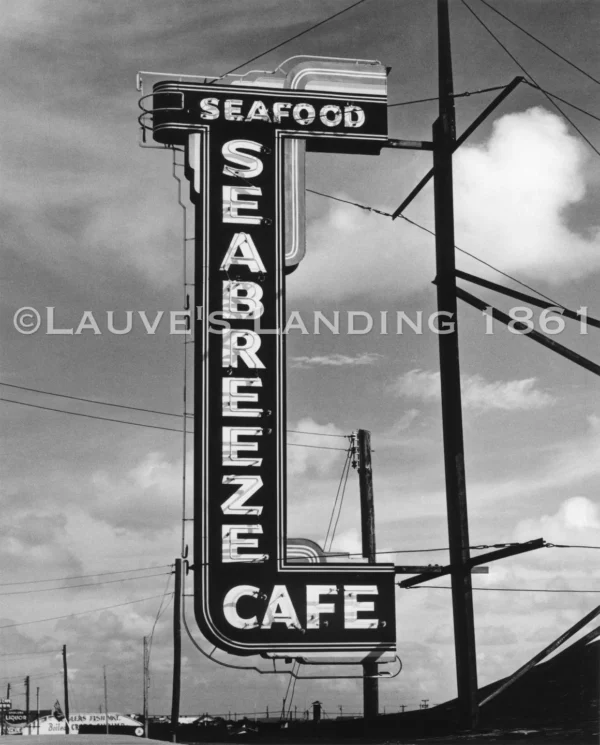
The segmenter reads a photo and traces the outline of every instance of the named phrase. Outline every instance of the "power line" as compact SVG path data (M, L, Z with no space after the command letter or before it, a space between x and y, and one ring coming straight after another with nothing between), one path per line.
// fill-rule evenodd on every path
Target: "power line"
M165 575L170 573L162 572L157 574L143 575L135 577L130 577L93 583L87 583L72 585L65 585L57 587L42 588L27 590L10 591L6 592L0 592L0 596L18 595L56 591L66 589L72 589L86 587L95 587L108 584L119 583L136 580L146 579Z
M531 87L535 89L540 91L546 95L556 99L567 105L588 116L600 122L600 117L578 106L555 94L544 89L537 85L535 85L530 81L525 80L524 82Z
M21 390L49 395L66 399L119 408L172 417L181 417L184 415L158 410L154 410L136 406L120 404L71 395L52 392L30 387L2 382L0 382L0 385Z
M149 596L151 597L142 598L117 604L106 606L96 608L53 617L32 620L23 622L1 625L0 630L8 628L12 628L26 625L30 625L43 622L65 619L90 613L98 612L115 608L148 601L163 596L161 595Z
M0 587L19 585L36 584L50 582L65 581L75 579L80 579L106 576L144 571L149 571L155 569L161 569L171 567L173 564L166 564L140 568L98 573L82 575L76 575L63 577L23 581L17 581L0 583Z
M568 59L536 37L485 0L479 0L485 5L521 31L563 61L587 77L595 83L600 84L600 80L594 77L589 73Z
M408 553L424 553L450 551L449 547L435 547L437 548L413 549L395 549L376 551L377 555ZM511 547L522 544L513 542L506 543L485 544L469 546L469 550L484 550ZM584 545L574 545L546 543L543 548L567 548L590 549L600 549L600 546ZM328 557L364 556L362 552L329 553Z
M71 395L57 393L39 389L0 382L0 385L36 393L103 405L150 413L180 418L184 418L182 414L148 409L140 407L90 399ZM182 432L183 430L122 420L97 416L75 412L7 399L0 398L0 401L12 402L12 403L34 407L57 412L81 416L119 423L131 424L135 426L150 427L169 431ZM288 433L293 433L317 436L322 436L344 438L350 437L348 435L344 435L305 431L287 430ZM289 443L293 445L308 447L308 445L302 445L298 443ZM193 418L193 414L187 413L186 418Z
M287 430L288 433L302 434L309 435L317 436L334 437L345 439L349 437L349 435L342 435L336 434L305 431L291 430Z
M61 650L57 649L55 650L51 650L31 652L22 652L4 653L0 653L0 657L10 657L14 656L19 657L23 657L36 656L50 654L60 654Z
M167 593L171 579L172 573L170 573L166 584L152 628L149 640L147 656L147 666L149 667L153 638L156 626L161 615L163 611L163 605L164 601L168 594L170 595L170 600L174 593ZM165 606L164 610L166 610L168 603Z
M508 49L468 4L465 0L460 0L463 4L492 37L502 48L506 53L521 70L535 85L543 94L547 99L557 110L560 114L579 134L596 154L600 156L600 151L565 113L560 107L541 87L533 77Z
M598 594L600 593L600 589L552 589L530 588L495 588L473 587L474 591L510 592L526 592L549 593L585 593ZM403 589L440 589L451 590L451 586L423 585L406 588Z
M93 419L112 422L153 429L181 433L181 429L172 428L129 421L76 412L69 411L35 404L12 400L13 399L0 398L0 401L11 403L34 408L77 416L89 419Z
M346 459L344 463L333 506L323 545L324 551L328 551L327 546L329 539L329 549L331 548L343 502L351 459L352 453L352 449L348 449ZM339 502L338 521L335 518ZM335 519L335 527L334 526Z
M497 86L480 89L472 91L468 91L452 95L453 98L459 98L491 92L504 89L506 85ZM436 101L440 100L438 96L431 97L422 99L398 102L387 105L387 108L391 108L423 103L428 102Z
M225 73L222 77L230 74L249 64L292 41L304 35L328 22L367 1L365 0L359 0L357 2L328 17L293 36L285 40L265 51L255 56Z
M557 306L565 308L564 306L530 285L503 271L472 253L455 245L456 250L484 265L501 275L527 289L533 292ZM305 190L320 196L351 205L364 210L386 217L393 218L392 213L356 202L331 195L311 189ZM415 227L435 237L435 232L402 214L398 216Z

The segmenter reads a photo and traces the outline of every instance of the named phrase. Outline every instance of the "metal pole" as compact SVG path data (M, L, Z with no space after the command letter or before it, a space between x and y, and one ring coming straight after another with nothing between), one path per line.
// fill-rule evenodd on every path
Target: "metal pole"
M358 467L361 514L362 549L363 557L370 563L376 563L376 547L373 480L371 454L371 434L368 430L359 429L357 433ZM365 720L370 720L377 717L379 708L378 669L378 663L366 659L363 663L363 712Z
M173 631L173 652L174 654L173 671L172 705L171 716L172 742L177 742L177 731L179 719L180 707L181 662L181 594L182 572L182 560L178 558L175 562L174 612Z
M70 727L69 720L70 716L69 703L68 680L67 653L67 649L66 645L63 645L62 653L63 661L63 683L64 687L65 717L65 734L70 735Z
M456 294L452 156L455 146L456 136L448 0L437 0L438 13L439 117L433 126L434 156L434 186L436 241L437 295L438 312L443 313L442 319L450 322L450 333L439 333L439 346L446 493L452 584L452 595L460 726L469 729L476 727L478 713L476 656L471 575L469 564L470 559L462 416Z
M106 734L109 735L109 723L108 704L107 685L106 666L103 666L104 693L104 706L105 712L106 730Z
M148 660L148 639L145 635L143 638L143 709L144 731L144 737L148 738L148 693L149 689Z

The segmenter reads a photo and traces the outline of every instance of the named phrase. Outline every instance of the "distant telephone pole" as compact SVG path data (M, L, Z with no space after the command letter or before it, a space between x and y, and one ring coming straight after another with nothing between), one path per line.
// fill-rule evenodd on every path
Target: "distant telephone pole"
M376 550L374 500L372 465L371 456L371 434L368 430L359 429L357 433L358 467L361 515L362 549L363 556L371 564L376 563ZM373 719L379 714L378 664L371 660L365 660L363 664L363 713L365 720Z
M143 639L143 709L144 731L144 736L148 738L148 705L149 683L148 637L144 636Z
M38 686L36 689L36 725L37 733L39 736L39 729L40 725L39 718L40 717L39 702L40 689Z
M106 734L109 735L109 724L108 705L107 682L106 670L106 666L103 666L104 691L104 703L106 723Z
M69 702L68 679L67 652L66 643L62 648L63 664L63 681L64 685L65 721L65 734L70 735L70 725L69 721L70 715Z
M25 687L26 711L26 721L27 725L29 724L30 706L30 676L26 676L24 681Z

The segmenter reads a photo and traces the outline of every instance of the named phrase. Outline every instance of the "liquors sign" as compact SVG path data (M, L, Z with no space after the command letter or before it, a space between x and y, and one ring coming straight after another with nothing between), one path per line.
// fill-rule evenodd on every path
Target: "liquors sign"
M383 652L395 649L394 565L334 563L297 563L286 555L286 440L285 297L286 274L296 268L304 252L303 219L303 159L305 150L377 154L387 137L386 71L379 63L295 58L280 66L274 74L257 73L207 84L166 80L153 85L153 137L157 142L185 147L185 170L195 211L195 306L202 306L201 318L195 320L195 514L194 565L196 618L203 633L215 646L234 654L281 654L298 656L321 652Z

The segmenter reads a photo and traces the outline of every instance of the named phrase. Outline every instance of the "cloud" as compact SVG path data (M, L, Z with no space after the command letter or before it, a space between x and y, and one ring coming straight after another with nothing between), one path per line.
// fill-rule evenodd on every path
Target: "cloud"
M551 395L536 388L536 378L529 378L520 380L487 382L479 374L462 378L463 407L481 411L499 410L510 411L540 409L553 404L555 400ZM395 395L427 401L436 401L440 399L440 373L415 369L404 374L391 386Z
M291 425L288 434L288 474L294 477L311 472L322 475L327 474L342 453L337 451L347 448L348 440L343 437L344 433L335 425L331 423L324 425L319 424L311 418L304 418ZM309 435L303 434L308 431Z
M600 269L600 232L596 226L586 235L569 227L569 209L583 201L587 192L586 173L587 154L582 144L570 134L563 120L538 106L525 111L500 117L494 124L490 138L482 145L460 147L455 158L455 210L458 244L501 269L556 284L582 277ZM290 297L327 297L333 300L362 295L413 293L425 287L435 274L432 237L400 220L393 221L349 205L334 204L324 216L309 222L307 255L300 270L289 278ZM459 268L487 273L479 262L459 254ZM339 198L353 200L347 193L336 193ZM420 221L433 228L432 217Z
M595 545L600 545L600 507L585 496L575 496L563 502L556 513L552 515L544 515L536 519L521 520L514 532L518 540L529 540L534 533L541 533L547 541L564 544Z
M434 276L434 253L431 237L400 221L393 221L353 207L335 203L324 216L309 222L307 236L307 254L300 267L287 281L290 300L301 298L325 298L334 301L347 297L386 293L394 294L415 292L426 286ZM347 194L340 194L341 198L348 198Z
M460 148L455 158L457 243L504 270L558 284L586 275L600 268L600 233L596 227L587 238L568 226L569 208L582 201L586 193L585 163L587 155L583 145L569 133L566 124L558 117L538 106L523 112L506 115L495 122L488 143Z
M94 519L105 522L118 530L138 532L170 530L177 518L181 505L180 499L174 499L174 495L181 493L182 475L182 467L181 460L173 462L169 461L162 452L152 452L123 475L116 475L105 470L99 470L92 473L90 490L95 498L88 509L89 513ZM187 477L191 482L192 472L192 465L188 462Z
M334 353L327 355L303 356L292 358L293 363L292 367L331 366L335 367L348 366L356 366L371 365L377 363L383 355L373 352L369 352L352 356L339 353Z

